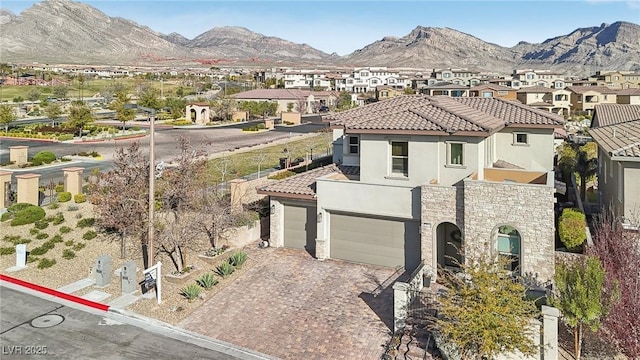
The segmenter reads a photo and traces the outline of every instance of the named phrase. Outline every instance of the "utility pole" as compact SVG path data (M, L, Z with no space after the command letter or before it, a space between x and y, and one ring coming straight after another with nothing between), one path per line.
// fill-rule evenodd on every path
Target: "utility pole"
M153 239L154 241L154 227L155 189L155 164L154 147L155 143L154 138L155 127L154 129L155 117L155 110L150 112L150 153L149 157L150 161L149 178L149 213L148 236L147 250L148 254L148 265L149 267L153 266L154 256Z

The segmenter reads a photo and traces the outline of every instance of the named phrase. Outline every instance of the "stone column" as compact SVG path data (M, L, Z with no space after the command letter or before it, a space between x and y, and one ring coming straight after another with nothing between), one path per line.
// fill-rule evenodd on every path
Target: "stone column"
M25 174L16 175L17 183L17 203L29 203L34 205L39 206L39 182L40 174L29 173Z
M9 193L12 173L8 172L0 171L0 209L6 208L9 203Z
M283 240L284 232L284 208L283 204L278 201L271 198L270 203L270 238L269 242L271 247L280 247L284 246Z
M405 328L405 322L407 313L408 303L408 298L407 294L410 289L409 284L401 282L396 282L393 284L394 296L394 334L401 330Z
M265 122L265 127L267 130L271 130L275 128L274 122L276 122L272 119L266 119Z
M10 152L10 161L14 162L17 165L22 165L27 163L28 161L28 146L11 146L10 148L9 146Z
M82 187L83 183L82 175L83 175L84 168L80 167L72 167L63 169L64 177L64 191L70 192L72 196L83 193Z
M543 323L543 360L555 360L559 359L558 354L558 318L560 315L560 311L556 308L542 305Z

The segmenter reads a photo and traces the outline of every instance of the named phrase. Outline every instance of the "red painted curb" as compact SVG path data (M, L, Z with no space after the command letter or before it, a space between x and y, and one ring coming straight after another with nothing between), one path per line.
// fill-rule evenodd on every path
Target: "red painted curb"
M86 306L96 309L104 311L109 311L109 305L104 304L85 299L71 294L65 293L60 291L35 284L12 277L6 275L0 274L0 280L41 292Z

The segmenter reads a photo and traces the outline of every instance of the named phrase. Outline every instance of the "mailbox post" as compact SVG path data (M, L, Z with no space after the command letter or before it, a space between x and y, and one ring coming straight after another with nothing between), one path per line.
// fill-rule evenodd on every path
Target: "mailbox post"
M111 263L109 255L102 255L97 258L96 264L95 273L96 277L96 286L108 286L110 282L111 272Z

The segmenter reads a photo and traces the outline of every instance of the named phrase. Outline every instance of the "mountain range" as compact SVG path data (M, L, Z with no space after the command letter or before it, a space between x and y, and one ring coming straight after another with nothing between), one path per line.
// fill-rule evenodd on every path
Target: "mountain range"
M508 73L515 68L541 68L557 70L573 75L588 75L599 69L640 71L640 25L627 22L618 22L574 30L569 34L557 36L536 44L521 42L512 47L503 47L453 29L419 26L403 37L387 36L344 57L323 52L305 44L299 44L279 38L260 34L241 27L216 27L190 40L176 32L166 35L127 19L109 16L89 5L68 0L45 0L25 10L19 16L0 8L0 25L2 29L0 40L0 62L33 62L57 64L135 65L220 64L266 64L330 66L380 66L422 68L466 68L474 70Z

